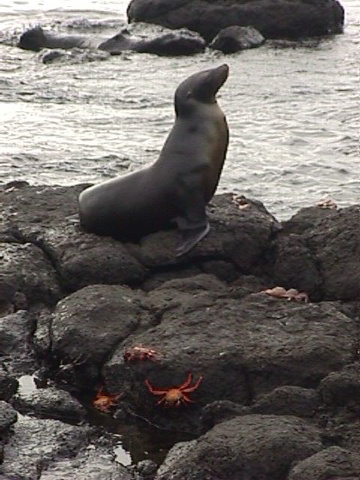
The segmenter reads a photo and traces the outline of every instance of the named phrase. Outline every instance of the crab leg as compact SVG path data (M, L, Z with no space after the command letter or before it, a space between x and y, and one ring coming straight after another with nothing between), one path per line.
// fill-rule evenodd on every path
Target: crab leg
M145 382L150 392L154 394L155 395L165 395L168 391L170 389L166 389L160 390L161 389L156 389L152 386L148 380L147 378L145 381Z
M197 389L201 382L203 378L203 376L200 376L196 383L192 386L190 387L186 386L189 385L189 384L181 386L180 389L182 392L183 393L190 393Z

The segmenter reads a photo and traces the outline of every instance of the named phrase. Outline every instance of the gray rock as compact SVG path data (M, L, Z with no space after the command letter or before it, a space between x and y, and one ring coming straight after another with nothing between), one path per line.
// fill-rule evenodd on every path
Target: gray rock
M289 417L257 415L245 415L219 424L196 441L191 443L183 452L176 449L170 451L165 462L158 471L156 480L205 480L225 480L232 479L283 480L289 468L293 462L297 462L320 451L322 447L319 431L305 422L295 417Z
M45 230L39 238L43 249L47 251L55 263L58 274L67 290L74 291L92 284L119 284L136 285L141 283L145 277L146 269L134 258L130 255L124 245L111 238L103 238L81 231L76 219L75 223L71 225L64 224Z
M17 413L15 409L10 405L4 401L0 401L0 437L1 437L3 433L7 431L12 425L16 423L17 419Z
M348 365L340 371L331 373L321 381L319 388L320 393L323 400L326 404L334 406L343 406L347 405L357 408L360 414L360 363L353 363L355 364Z
M312 300L317 300L321 299L322 293L322 279L317 264L316 257L306 245L306 242L297 235L291 234L287 236L280 236L276 242L276 248L274 254L275 261L272 272L272 278L275 285L282 286L287 289L295 288L302 292L306 292Z
M325 210L318 208L301 210L301 217L295 225L295 229L299 234L287 233L294 231L294 226L285 226L275 242L275 248L269 263L273 263L271 275L276 283L287 288L296 288L310 294L310 298L314 300L338 300L347 301L360 299L360 273L359 262L354 261L354 258L360 258L360 206L354 206L338 210ZM313 225L311 224L316 214L316 219Z
M38 417L61 420L68 422L78 422L84 419L86 412L85 408L73 397L66 391L57 389L56 387L45 388L37 389L31 392L19 392L14 399L14 404L18 411L23 414L28 413L36 414Z
M288 220L282 223L283 229L283 233L287 235L292 234L298 234L300 235L306 232L307 230L312 229L325 218L330 217L337 216L337 209L322 208L318 206L312 206L310 207L306 207L301 209L297 212Z
M242 50L259 47L265 43L265 39L258 30L250 26L245 27L231 26L220 31L209 45L210 48L221 51L224 53L234 53Z
M293 38L341 33L343 28L344 20L344 11L341 5L335 0L326 1L310 0L297 0L293 1L285 0L251 0L244 2L224 0L171 0L131 0L127 12L129 22L145 22L157 24L172 28L180 28L185 27L198 32L207 40L214 38L221 29L234 25L245 26L252 25L266 38Z
M82 427L67 425L55 420L41 420L30 418L20 418L13 428L14 432L10 437L4 448L4 459L3 463L0 467L0 477L9 480L33 480L39 476L43 470L47 470L48 466L60 458L73 457L82 447L88 443L88 438L90 431L87 427Z
M58 480L62 479L71 480L134 480L134 478L127 470L127 469L115 461L114 456L111 449L96 445L90 444L87 448L79 452L75 458L71 458L59 459L41 474L41 480Z
M139 294L124 286L94 285L78 291L58 303L55 311L51 328L52 346L52 355L59 360L63 371L59 370L59 378L66 373L66 365L72 364L78 372L78 379L84 387L87 382L94 381L98 376L100 366L117 344L127 338L141 323L148 321L148 313L140 306Z
M140 246L131 248L131 252L140 262L148 267L168 266L169 268L183 264L212 260L227 260L246 273L253 273L268 247L270 239L279 228L279 224L260 202L241 197L243 204L239 206L235 196L231 194L222 194L214 197L208 206L208 212L211 228L210 233L188 254L174 261L174 250L176 243L177 231L163 231L144 237L140 242Z
M227 400L245 405L253 396L268 393L278 386L291 385L311 388L332 371L340 369L352 360L356 341L356 323L339 312L330 304L315 305L294 303L269 297L263 293L251 295L240 300L231 298L231 292L210 293L193 290L192 294L174 290L166 290L165 285L159 290L148 293L148 301L152 300L152 310L158 305L161 318L159 325L132 335L114 351L112 357L103 368L103 375L110 390L116 392L127 386L133 406L156 417L159 424L165 420L161 406L155 407L158 397L154 397L147 389L144 382L147 377L156 389L180 385L184 382L189 371L193 373L193 383L202 374L204 378L200 386L190 397L197 403L183 408L188 415L174 414L175 423L174 428L190 428L185 424L191 416L193 422L200 414L198 407L220 400ZM137 344L144 344L164 354L159 362L141 362L137 364L124 363L123 355L125 348ZM168 426L172 422L166 418Z
M0 400L4 400L7 401L13 396L16 391L18 387L18 383L16 379L12 376L5 370L4 365L0 365Z
M56 303L60 296L60 290L54 269L49 260L38 247L29 243L22 244L10 243L2 243L0 246L0 299L10 301L17 308L28 308L29 304L44 303L50 305ZM19 293L23 296L22 305L19 305Z
M309 230L305 233L304 238L316 259L323 283L324 298L333 300L337 299L345 301L350 300L360 300L360 263L353 259L360 259L360 206L353 206L336 211L338 215L332 215L325 218L317 225L313 229Z
M326 479L341 480L358 480L360 477L360 454L348 451L336 446L333 446L311 456L300 462L291 470L287 480L322 480Z
M207 405L203 408L201 418L201 430L203 433L209 430L219 423L229 420L232 418L245 415L252 413L250 407L242 405L232 402L228 400L220 400L215 402L214 402Z
M31 373L38 367L36 357L32 343L32 334L35 328L35 322L28 312L19 310L18 312L0 318L0 359L6 367L8 372L15 376L18 376Z
M94 283L104 283L113 284L122 283L134 285L142 282L145 276L146 269L142 266L130 255L122 244L112 239L104 239L84 232L80 229L78 215L77 199L78 195L87 185L78 185L74 187L34 187L26 185L6 189L0 193L0 204L4 212L5 224L4 230L10 233L16 230L16 235L23 242L30 242L38 247L30 246L26 248L35 249L35 253L29 251L30 260L36 256L37 247L41 248L53 265L53 275L58 274L65 289L72 291ZM46 270L42 265L37 266L33 264L26 264L29 277L37 279L39 275L43 275ZM46 276L43 282L48 290L52 284Z
M299 417L314 417L321 404L321 400L319 394L313 389L309 389L293 386L285 386L274 389L273 391L266 395L259 397L251 407L251 412L259 414L293 415Z

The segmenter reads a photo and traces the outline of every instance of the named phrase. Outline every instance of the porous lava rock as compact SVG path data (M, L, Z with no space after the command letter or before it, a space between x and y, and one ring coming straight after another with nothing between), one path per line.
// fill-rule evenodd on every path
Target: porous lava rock
M220 31L216 37L212 41L209 45L210 48L221 51L224 53L234 53L246 49L259 47L264 44L265 40L263 36L253 27L248 27L230 26Z
M56 307L51 325L51 331L52 355L62 364L59 373L59 378L66 377L69 372L65 365L72 365L74 373L78 372L79 386L85 387L87 383L91 385L98 379L100 367L119 342L125 339L142 323L148 323L148 313L140 304L140 292L138 295L129 288L124 286L92 285L73 293L59 303Z
M220 423L181 452L170 450L168 457L157 473L156 480L181 480L185 479L200 480L221 480L254 478L264 480L283 480L292 463L299 461L322 450L322 444L319 431L302 420L295 417L287 416L246 415ZM176 461L170 459L174 454Z
M37 417L61 420L65 422L79 422L85 418L86 414L86 410L80 403L80 402L70 395L70 393L52 386L45 388L38 388L31 391L19 391L13 400L13 404L20 413L24 414L28 413L37 415Z
M3 363L3 358L1 359L0 370L0 400L4 400L6 401L10 399L16 391L18 386L18 383L16 379L6 371L5 366Z
M0 436L10 428L17 420L17 414L16 410L13 409L11 405L10 405L4 401L0 401Z
M279 386L290 385L312 388L330 372L340 369L352 361L356 344L356 323L339 312L330 304L299 304L272 298L263 293L249 295L239 300L235 292L226 290L217 292L195 289L193 283L187 292L183 290L187 280L180 280L175 290L175 280L149 293L147 297L155 313L157 305L160 323L142 332L135 332L116 348L103 369L103 375L111 392L118 392L123 388L127 389L133 405L142 412L156 416L158 422L169 421L161 408L154 406L158 399L148 392L144 382L147 377L155 387L161 389L182 384L190 370L194 374L194 382L200 375L204 375L203 381L192 397L197 403L191 410L191 416L196 417L200 414L198 407L219 400L229 400L244 405L258 395L267 393ZM123 356L125 349L136 344L149 345L164 355L159 362L125 363ZM174 417L186 427L186 419L174 413Z
M174 29L186 27L191 30L199 32L206 40L210 40L216 36L220 30L233 25L244 26L253 26L266 38L293 38L328 35L342 32L344 21L344 9L337 0L199 0L132 0L128 6L127 13L129 22L144 22L158 24Z
M32 343L32 338L35 328L35 320L26 310L20 310L16 312L0 318L0 357L2 364L12 376L28 374L32 373L38 366L37 360Z
M301 211L296 215L297 219L293 223L292 219L285 223L284 229L276 240L272 258L274 265L271 275L275 283L308 292L314 300L322 299L347 301L360 299L360 273L359 262L353 260L360 258L360 207L356 205L338 210L325 210L320 208ZM318 211L317 219L311 226L316 212ZM295 228L298 233L293 233Z
M75 455L83 445L88 443L88 439L90 432L89 427L80 427L65 424L56 420L42 420L34 418L24 417L19 419L13 427L14 432L9 438L4 448L4 459L3 463L0 467L0 476L2 473L4 479L19 480L32 480L39 477L42 470L46 470L47 466L55 461L59 457L68 458Z
M276 388L268 394L259 397L251 407L251 412L261 414L293 415L299 417L314 417L321 405L321 400L319 394L315 389L314 389L288 385Z
M288 477L288 480L322 480L327 478L337 480L357 480L360 476L360 454L346 450L336 446L333 446L313 455L298 463L291 471Z
M322 380L319 387L320 393L324 402L329 405L338 406L343 406L348 405L357 408L360 414L360 363L358 362L353 364L348 365L340 371L332 372Z
M351 454L360 451L359 390L359 264L354 261L359 255L359 205L341 209L307 208L282 225L258 201L229 194L215 196L207 207L212 231L186 257L174 258L177 231L159 232L141 239L137 245L85 233L78 223L77 198L84 185L69 187L32 187L22 181L0 186L1 221L0 234L5 260L0 271L0 359L0 397L19 409L18 421L7 429L0 447L0 477L17 480L50 479L57 475L78 480L97 480L96 465L104 472L101 479L141 477L140 470L127 471L115 462L112 448L118 441L111 433L109 446L98 429L64 423L68 413L73 423L83 419L83 409L68 393L57 390L59 386L87 402L91 402L101 386L108 395L121 396L108 414L90 409L91 413L107 418L111 429L127 424L147 425L145 434L152 445L155 426L159 438L188 439L203 434L199 439L176 446L156 475L161 479L227 479L289 480L288 476L310 471L303 460L314 462L314 475L332 471L326 468L345 458L344 465L357 462ZM198 387L188 393L190 401L177 407L160 401L164 394L154 395L149 389L177 388L187 380ZM296 288L309 294L295 300L270 296L266 291L276 286ZM156 350L153 358L130 359L124 354L135 346ZM42 388L31 393L25 390L24 375L35 377ZM124 435L136 462L142 460L131 440ZM332 445L348 452L330 451ZM333 475L343 475L340 466ZM58 416L62 421L42 417Z

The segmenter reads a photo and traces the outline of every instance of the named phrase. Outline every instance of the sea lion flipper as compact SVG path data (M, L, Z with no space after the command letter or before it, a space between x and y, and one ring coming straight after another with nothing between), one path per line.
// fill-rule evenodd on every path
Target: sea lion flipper
M185 254L191 250L196 244L206 236L210 229L210 226L207 217L204 204L202 205L203 202L198 201L193 204L192 208L188 209L185 214L176 218L176 222L181 236L181 240L178 247L176 249L176 256L180 256Z
M179 245L176 249L176 256L181 256L187 253L199 242L207 235L210 229L209 223L207 221L206 226L202 225L198 227L194 227L184 230L180 230L181 236L181 241Z

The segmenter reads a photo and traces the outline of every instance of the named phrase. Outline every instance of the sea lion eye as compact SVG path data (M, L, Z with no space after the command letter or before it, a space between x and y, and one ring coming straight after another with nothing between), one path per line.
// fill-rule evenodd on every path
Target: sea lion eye
M192 91L191 90L187 92L186 97L186 98L190 98L194 95L192 95Z

